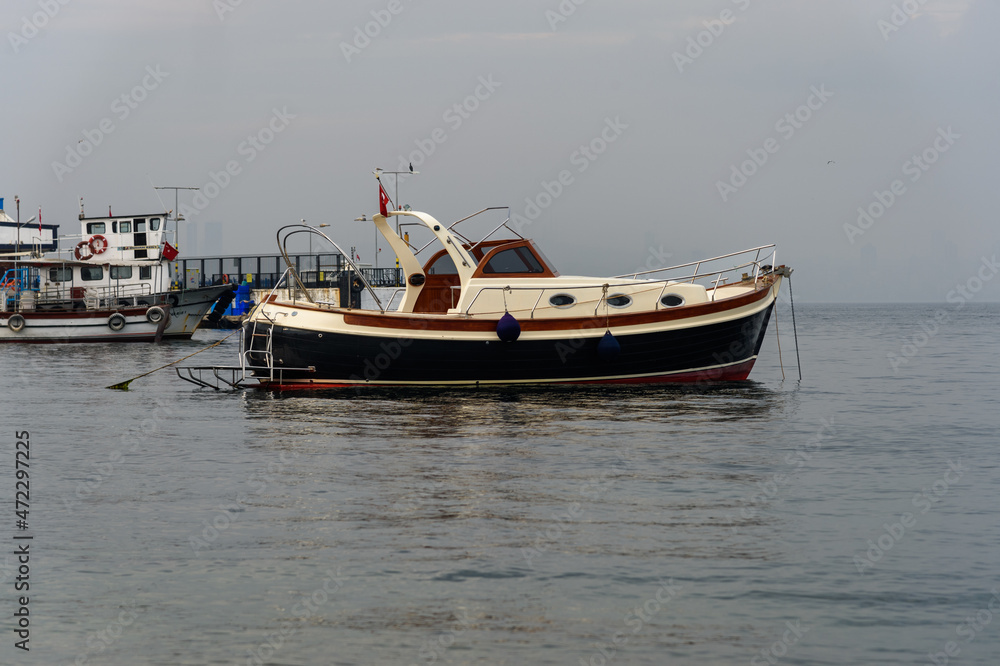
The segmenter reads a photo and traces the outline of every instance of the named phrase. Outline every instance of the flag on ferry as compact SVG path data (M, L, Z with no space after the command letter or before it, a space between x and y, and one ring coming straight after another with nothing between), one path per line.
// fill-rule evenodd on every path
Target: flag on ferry
M177 257L179 253L177 249L170 245L169 242L164 241L164 245L161 252L161 256L168 261L173 261Z
M388 211L387 209L387 205L390 201L390 200L383 186L379 180L380 196L380 212L382 216L387 216Z
M39 208L38 213L39 234L41 235L42 231L42 215L41 208Z

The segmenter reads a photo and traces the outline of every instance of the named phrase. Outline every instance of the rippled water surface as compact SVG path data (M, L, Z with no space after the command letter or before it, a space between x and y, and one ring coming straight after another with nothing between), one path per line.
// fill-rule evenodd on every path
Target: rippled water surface
M191 342L165 345L2 347L4 432L0 492L10 515L0 536L13 544L14 431L31 432L31 653L13 648L14 562L5 548L1 664L895 664L1000 662L1000 596L1000 547L997 390L1000 306L800 306L797 311L804 380L798 383L788 307L782 304L779 326L786 382L782 378L773 326L749 382L705 387L278 394L206 391L181 382L169 369L136 381L127 393L102 388L192 353L226 334L204 330ZM233 364L236 337L188 362Z

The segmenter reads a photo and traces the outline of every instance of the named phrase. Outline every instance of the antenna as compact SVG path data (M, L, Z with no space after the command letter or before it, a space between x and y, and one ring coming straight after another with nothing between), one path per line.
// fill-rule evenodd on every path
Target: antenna
M175 241L178 248L180 247L180 233L179 222L185 219L179 214L178 199L178 190L192 190L197 191L201 189L197 187L176 187L172 186L168 187L159 187L154 185L154 190L173 190L175 193L175 207L172 212L175 223Z

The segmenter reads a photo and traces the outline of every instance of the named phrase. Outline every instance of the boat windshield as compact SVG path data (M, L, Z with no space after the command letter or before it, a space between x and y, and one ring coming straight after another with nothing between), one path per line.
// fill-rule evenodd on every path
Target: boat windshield
M518 247L499 251L491 257L483 269L483 274L512 273L544 273L544 268L528 247Z

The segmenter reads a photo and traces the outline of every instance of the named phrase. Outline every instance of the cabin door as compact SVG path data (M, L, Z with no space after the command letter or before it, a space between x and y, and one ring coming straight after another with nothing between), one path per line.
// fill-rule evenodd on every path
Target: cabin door
M134 240L133 245L136 247L134 255L135 259L144 259L148 257L148 252L145 248L147 243L146 224L146 220L135 220Z

